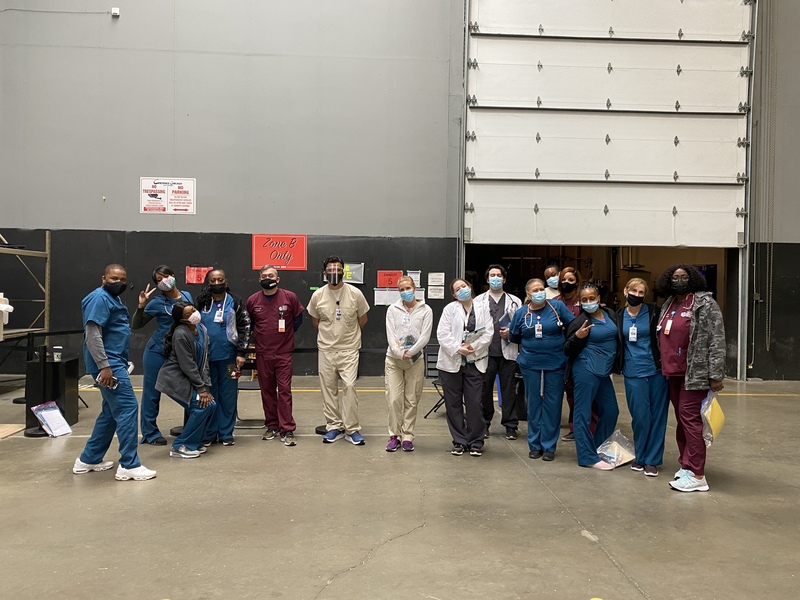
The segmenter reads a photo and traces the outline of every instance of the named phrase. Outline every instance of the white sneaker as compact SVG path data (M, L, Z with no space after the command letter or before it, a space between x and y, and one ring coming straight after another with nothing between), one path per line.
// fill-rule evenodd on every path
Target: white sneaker
M74 474L83 474L92 471L104 471L112 468L114 463L111 461L106 461L95 464L90 464L82 462L79 457L77 458L72 469Z
M605 471L612 471L616 468L611 464L603 460L600 460L592 466L592 468Z
M675 472L673 479L676 480L680 479L684 477L688 474L694 476L693 472L687 469L682 468Z
M114 478L121 481L131 480L142 481L152 479L156 477L156 471L148 469L142 465L132 469L126 469L121 466L119 466Z
M185 445L181 445L178 449L172 448L170 451L170 457L178 457L188 459L195 458L199 457L202 453L198 450L189 450Z
M671 488L681 492L708 491L709 487L704 476L698 479L693 475L690 474L678 480L669 482Z

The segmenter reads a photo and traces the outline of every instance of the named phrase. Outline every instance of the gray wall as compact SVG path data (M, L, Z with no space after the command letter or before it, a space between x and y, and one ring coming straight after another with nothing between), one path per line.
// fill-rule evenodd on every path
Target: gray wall
M452 237L458 236L460 120L463 109L463 0L290 0L249 0L234 2L203 0L57 0L0 1L0 8L25 7L0 13L0 221L3 227L27 228L297 233L347 235ZM197 177L197 216L139 215L139 177ZM121 8L121 17L113 20L108 12L113 4Z

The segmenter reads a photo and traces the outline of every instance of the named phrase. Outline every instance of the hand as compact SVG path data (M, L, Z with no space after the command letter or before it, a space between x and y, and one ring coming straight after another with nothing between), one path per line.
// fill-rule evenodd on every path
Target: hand
M709 379L709 384L712 391L717 392L722 391L720 390L724 389L724 385L722 381L711 379Z
M457 351L457 353L463 356L466 356L474 352L474 351L471 345L467 344L462 344Z
M589 334L591 329L594 325L589 323L588 319L575 333L575 336L580 339L586 338Z
M236 364L237 370L241 371L246 362L246 358L237 356L236 359Z
M410 354L409 354L407 350L406 349L403 353L402 360L405 360L410 361L412 358Z
M203 408L207 407L207 406L215 401L211 393L206 391L199 394L198 404Z
M499 334L502 339L507 340L509 336L509 330L507 327L503 327L499 329Z
M101 387L105 387L109 388L113 386L113 375L112 371L110 367L107 367L100 370L99 374L96 380Z
M149 301L152 296L156 291L158 287L154 287L151 291L150 284L148 284L145 290L139 293L138 302L138 308L144 308Z

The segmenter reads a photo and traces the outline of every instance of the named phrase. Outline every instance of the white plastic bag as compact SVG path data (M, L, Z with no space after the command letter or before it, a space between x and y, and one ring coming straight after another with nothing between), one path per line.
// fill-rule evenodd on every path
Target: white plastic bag
M597 452L599 458L616 467L632 462L635 458L635 451L633 443L624 436L618 428L613 434L598 447Z

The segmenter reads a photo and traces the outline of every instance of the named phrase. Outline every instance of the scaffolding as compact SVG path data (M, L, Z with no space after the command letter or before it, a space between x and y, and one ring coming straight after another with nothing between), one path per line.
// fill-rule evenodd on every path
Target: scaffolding
M7 298L15 303L28 302L44 305L27 328L4 328L0 324L0 341L25 338L30 335L50 331L51 245L51 233L49 229L45 233L45 251L31 250L10 244L2 234L0 234L0 255L8 255L16 257L41 291L43 297L37 298L23 298L9 297L9 290L5 289L0 290L5 294ZM25 262L24 258L31 258L44 259L45 263L43 283Z

